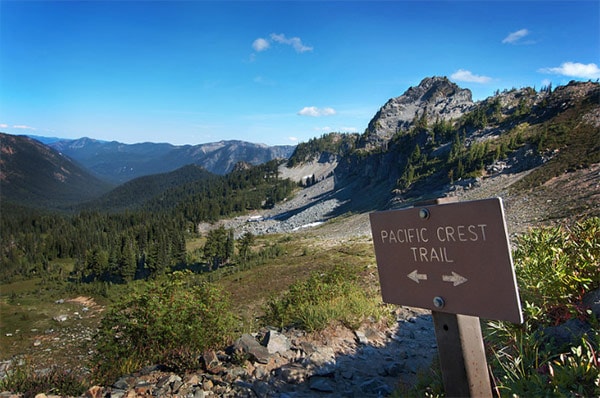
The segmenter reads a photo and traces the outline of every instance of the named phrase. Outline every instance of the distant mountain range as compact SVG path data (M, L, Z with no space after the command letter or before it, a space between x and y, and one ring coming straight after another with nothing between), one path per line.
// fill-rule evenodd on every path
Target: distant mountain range
M145 143L128 145L114 141L108 142L85 138L74 140L9 135L0 133L2 148L0 179L2 183L2 199L22 204L52 208L69 206L94 199L114 188L132 180L157 175L157 179L174 177L181 174L168 174L187 166L193 165L203 169L202 175L224 175L233 170L236 164L255 165L262 164L274 159L287 159L293 152L294 146L269 146L240 141L223 141L209 144L178 146L167 144Z
M55 139L47 140L47 145L77 162L99 178L114 184L119 184L142 176L170 172L183 166L192 164L200 166L213 174L224 175L231 171L237 162L242 161L254 165L261 164L276 158L288 158L293 152L296 146L270 146L235 140L195 145L177 146L165 143L151 143L125 144L114 141L109 142L96 140L89 138L82 138L77 140Z
M374 116L363 134L328 134L297 146L272 147L240 141L226 141L192 146L146 143L130 145L84 138L76 140L49 140L47 145L27 137L1 134L0 178L2 200L52 207L97 199L117 185L122 186L98 203L116 202L143 186L152 186L158 193L188 180L226 174L242 163L245 168L275 159L288 159L287 167L281 166L281 176L306 184L331 176L335 177L335 191L345 205L341 211L366 211L410 202L416 198L445 196L454 185L495 174L533 170L519 182L521 189L532 189L563 173L588 167L600 161L600 83L572 82L567 85L539 90L528 88L506 90L482 101L473 102L470 91L459 87L444 77L429 77L400 96L387 101ZM144 180L123 186L124 182L146 176Z

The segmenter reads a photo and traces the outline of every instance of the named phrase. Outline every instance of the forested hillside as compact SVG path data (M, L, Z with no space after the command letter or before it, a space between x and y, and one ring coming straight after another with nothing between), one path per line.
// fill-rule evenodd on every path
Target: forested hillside
M22 136L17 136L0 133L0 181L2 185L1 194L2 201L13 201L25 205L43 208L64 207L83 201L92 199L111 189L112 185L96 178L90 172L76 164L56 151L35 140Z
M278 177L278 162L272 161L266 164L234 171L225 176L214 176L194 166L187 167L179 172L135 181L106 197L96 206L88 204L84 210L68 215L43 210L35 211L5 200L1 202L1 263L0 280L7 281L19 277L29 277L51 272L51 261L70 258L77 260L72 277L81 281L100 280L122 282L139 278L155 277L173 268L186 266L185 237L195 233L197 224L204 221L213 222L220 218L270 206L291 194L296 184ZM169 181L175 175L188 177L180 179L177 185ZM144 199L137 200L136 195Z

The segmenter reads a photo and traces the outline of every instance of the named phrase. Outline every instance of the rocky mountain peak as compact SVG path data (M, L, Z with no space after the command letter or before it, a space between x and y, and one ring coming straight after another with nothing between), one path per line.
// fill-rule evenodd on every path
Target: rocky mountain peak
M461 88L445 77L427 77L421 81L418 86L409 88L400 96L389 100L377 113L368 125L366 137L361 146L367 148L375 148L385 144L398 132L407 131L411 128L416 120L425 114L426 118L431 121L439 120L447 120L459 117L474 106L471 90Z

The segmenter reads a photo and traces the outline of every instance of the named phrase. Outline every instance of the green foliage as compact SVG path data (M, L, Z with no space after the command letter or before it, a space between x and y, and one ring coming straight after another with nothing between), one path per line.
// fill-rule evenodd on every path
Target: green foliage
M581 344L576 347L571 347L571 352L560 354L559 357L548 364L548 371L553 389L557 391L559 395L565 396L569 395L582 396L596 396L600 395L600 357L598 352L590 342L584 339ZM595 347L598 347L599 339L597 339Z
M433 126L432 130L434 138L434 142L446 142L451 138L454 131L453 121L441 120L437 119Z
M550 179L568 171L572 171L588 167L593 164L600 162L600 128L584 123L574 123L574 116L561 115L551 121L535 127L535 132L530 140L540 153L546 156L552 155L551 159L542 167L534 170L515 185L514 189L524 189L535 188ZM581 114L585 113L586 109L580 109ZM573 113L574 111L569 110L568 113Z
M313 272L307 280L295 283L289 289L282 297L270 299L265 310L265 322L282 327L293 325L309 331L322 330L334 321L338 321L352 328L357 328L363 320L370 316L380 319L383 315L383 310L379 301L372 296L360 285L356 276L340 267L338 267L331 271L325 272Z
M522 297L525 302L534 303L548 316L552 316L558 308L567 306L574 311L574 306L584 293L600 286L600 218L595 217L576 224L571 228L555 227L532 230L529 234L520 237L518 241L518 248L515 252L515 266Z
M246 232L239 240L239 256L242 262L246 262L249 257L251 248L255 241L255 236L250 232Z
M198 365L198 357L204 350L217 348L226 344L231 340L236 322L227 297L220 289L210 283L196 283L190 273L176 272L170 277L148 283L145 288L134 290L114 304L104 317L97 335L97 353L93 361L94 378L102 382L111 382L115 378L150 364L161 363L179 370L195 369Z
M562 227L545 228L533 230L519 239L518 248L515 252L515 268L524 308L525 321L523 325L515 325L505 322L489 322L486 339L489 349L494 355L493 370L502 395L511 396L600 396L600 369L597 349L600 345L600 333L597 320L593 319L580 305L581 296L586 292L600 287L600 218L591 218L570 228ZM595 326L577 345L558 347L544 340L542 330L549 325L559 325L574 317L587 320Z
M328 133L330 134L325 134L318 138L311 138L308 142L298 144L292 156L288 159L287 166L292 167L303 162L313 160L322 153L326 152L326 153L343 156L351 152L355 147L358 138L358 134Z
M201 221L213 221L226 216L272 205L288 196L295 187L293 182L279 178L277 162L273 161L244 170L236 170L226 176L217 176L193 180L194 172L182 180L183 184L150 183L156 180L157 176L144 178L141 187L155 193L150 201L145 193L143 205L134 200L128 202L125 195L116 195L120 199L108 206L110 210L122 209L118 212L108 212L104 210L85 210L72 214L36 211L1 201L0 248L0 280L9 281L19 277L31 277L46 273L47 264L56 259L75 259L77 264L73 277L85 282L101 281L121 283L137 279L154 278L186 262L185 237L194 231L194 226ZM134 208L124 210L120 203L135 203Z
M205 245L203 250L205 258L209 259L213 269L217 269L222 265L226 263L233 257L234 245L233 230L226 230L223 225L218 228L209 231Z
M495 387L500 397L600 397L600 358L598 350L600 346L600 323L587 312L582 310L579 304L583 293L600 287L600 218L592 218L571 226L535 229L520 237L514 256L516 273L521 296L524 301L524 323L520 325L502 321L489 321L484 325L484 339ZM576 343L560 347L544 338L543 331L545 327L560 324L575 316L591 323L591 330ZM440 372L427 376L402 396L442 396L440 386Z
M27 362L11 367L0 381L0 391L10 391L14 393L20 393L27 397L33 397L40 393L64 396L79 396L83 394L88 387L81 376L78 376L69 371L58 369L54 367L47 371L41 372L35 372L29 364Z

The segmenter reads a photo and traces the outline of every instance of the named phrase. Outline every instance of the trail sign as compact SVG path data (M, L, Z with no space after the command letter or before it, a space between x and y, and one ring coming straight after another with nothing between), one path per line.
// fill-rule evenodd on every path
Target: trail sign
M384 302L428 309L455 314L462 314L491 319L523 323L522 314L501 199L492 199L421 206L405 209L370 213L370 219L381 287Z

